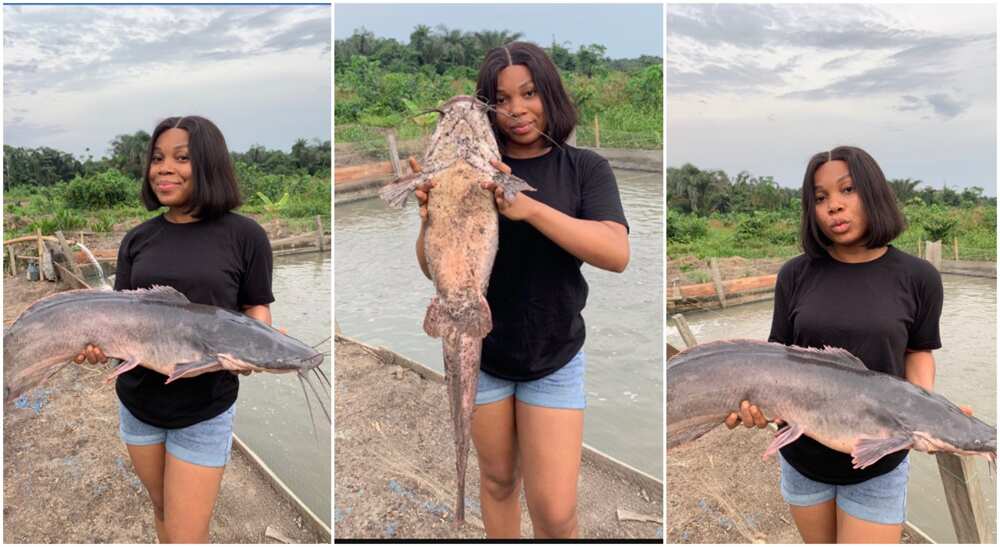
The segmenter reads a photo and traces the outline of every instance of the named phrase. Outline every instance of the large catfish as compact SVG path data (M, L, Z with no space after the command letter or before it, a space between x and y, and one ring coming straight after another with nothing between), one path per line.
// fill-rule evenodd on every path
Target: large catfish
M424 330L429 336L442 338L445 369L454 427L458 481L456 523L464 523L464 492L471 423L480 364L482 340L492 329L491 313L485 297L498 244L498 215L493 194L480 186L483 181L495 181L510 200L521 190L534 190L525 181L499 171L490 164L491 159L500 160L497 144L486 114L488 106L471 96L457 96L444 103L438 111L441 115L424 157L422 172L403 177L385 187L380 194L393 207L402 207L411 191L431 178L436 184L428 199L426 229L424 236L425 254L437 294L432 300L425 315Z

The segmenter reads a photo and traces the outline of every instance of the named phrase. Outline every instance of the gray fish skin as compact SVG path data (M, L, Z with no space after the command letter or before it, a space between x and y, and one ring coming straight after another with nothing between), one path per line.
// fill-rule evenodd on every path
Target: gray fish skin
M425 316L424 329L429 336L442 338L445 370L455 437L457 482L456 524L464 523L464 490L472 420L480 363L482 340L492 329L491 313L485 297L498 244L499 221L493 194L479 186L483 181L493 181L503 188L506 197L511 200L518 191L533 190L524 180L500 172L488 162L501 159L484 104L471 97L457 96L444 103L439 110L441 116L424 157L422 172L404 177L381 190L381 197L391 206L401 207L411 191L431 178L435 184L427 203L427 218L424 236L425 255L437 295L433 298Z
M820 350L749 340L731 340L698 345L674 356L667 365L667 449L695 440L717 426L746 399L757 405L766 416L787 421L788 427L780 431L765 453L765 457L804 434L832 449L852 455L855 468L866 468L885 455L906 448L929 452L951 452L966 455L982 455L995 463L996 451L996 429L974 417L967 416L955 405L943 397L899 378L867 369L861 361L845 350L832 348Z
M6 403L35 387L66 365L90 343L99 347L109 357L125 361L109 379L136 366L143 366L168 376L167 382L219 370L281 372L303 373L320 366L324 356L311 347L261 322L242 314L212 306L191 303L180 293L169 286L150 289L123 291L78 290L62 292L40 299L24 311L4 334L4 399Z

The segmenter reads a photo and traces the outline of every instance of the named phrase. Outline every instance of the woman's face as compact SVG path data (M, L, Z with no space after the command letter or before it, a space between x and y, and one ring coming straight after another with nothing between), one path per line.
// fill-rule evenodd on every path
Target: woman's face
M172 128L165 131L157 138L149 168L149 180L151 187L161 204L172 209L185 209L190 202L193 192L192 168L188 150L188 132L182 129Z
M547 148L547 143L541 134L546 130L545 114L541 96L537 91L531 73L525 65L510 65L498 73L496 104L497 111L496 120L498 127L508 140L505 151L509 155L516 155Z
M837 246L849 247L861 244L868 231L868 221L861 200L851 176L846 162L839 160L832 160L821 165L814 174L815 209L816 220L823 234Z

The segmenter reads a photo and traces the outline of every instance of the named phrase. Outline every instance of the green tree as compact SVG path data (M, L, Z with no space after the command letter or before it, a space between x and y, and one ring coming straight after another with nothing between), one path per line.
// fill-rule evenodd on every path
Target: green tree
M110 155L110 164L124 173L136 179L142 179L144 174L146 155L150 146L151 135L141 130L131 134L117 135L111 142Z
M886 182L890 185L896 198L899 203L907 203L916 193L916 186L922 184L922 180L915 180L908 178L902 179L892 179Z

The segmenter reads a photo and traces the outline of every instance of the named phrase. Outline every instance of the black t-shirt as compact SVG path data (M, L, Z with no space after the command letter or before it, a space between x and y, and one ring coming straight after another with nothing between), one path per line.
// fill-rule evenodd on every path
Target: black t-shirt
M889 246L885 254L874 261L853 264L840 262L829 257L814 260L803 254L788 261L778 273L770 341L820 349L827 345L846 349L859 358L869 369L905 378L905 350L931 350L940 348L939 322L943 299L943 289L940 275L930 263ZM850 455L830 449L803 435L796 441L782 448L781 453L794 468L810 479L830 484L854 484L893 470L906 457L906 450L888 455L866 469L854 471ZM850 408L850 400L843 403Z
M114 290L146 288L156 285L171 286L186 296L191 302L210 305L241 312L243 306L268 304L274 301L271 290L272 254L266 232L252 219L230 212L218 218L182 224L171 223L162 216L155 217L130 230L124 237L119 250ZM166 376L144 367L137 367L117 377L116 390L120 400L131 413L144 422L162 428L181 428L215 417L227 409L237 400L238 378L227 371L212 372L166 384Z
M580 271L582 262L553 242L527 222L509 220L501 215L499 227L499 245L486 298L492 311L493 329L483 341L481 369L492 375L514 381L530 381L546 376L568 363L584 344L585 326L581 313L586 303L588 286ZM565 145L553 148L543 156L528 159L502 158L515 174L537 189L527 195L572 217L590 220L611 220L627 226L614 174L606 159L593 152Z

